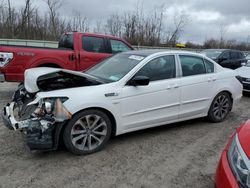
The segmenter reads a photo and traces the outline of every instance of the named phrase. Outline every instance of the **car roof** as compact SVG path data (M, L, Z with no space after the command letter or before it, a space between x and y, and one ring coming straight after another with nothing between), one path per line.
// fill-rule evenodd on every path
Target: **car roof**
M205 49L202 51L222 51L220 52L227 51L231 51L242 52L242 51L234 49Z
M162 54L182 54L191 55L202 56L201 54L193 52L182 50L172 50L156 49L152 49L148 50L138 50L123 52L123 54L137 55L144 56L149 56L155 54L155 55L157 54L161 55Z

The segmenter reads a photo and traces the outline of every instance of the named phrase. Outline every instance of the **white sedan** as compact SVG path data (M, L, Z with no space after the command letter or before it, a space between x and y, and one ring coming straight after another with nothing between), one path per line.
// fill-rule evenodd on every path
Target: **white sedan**
M132 51L118 54L106 60L83 73L68 70L49 68L36 68L25 71L25 85L20 85L13 96L13 101L4 108L3 118L6 126L15 130L22 129L27 135L27 145L34 150L49 150L57 148L60 135L62 136L67 149L76 154L88 154L101 150L112 135L118 135L133 131L206 116L213 122L222 122L233 108L233 103L242 96L242 85L238 79L235 71L223 68L212 60L200 54L180 51L172 51L146 50L144 51Z

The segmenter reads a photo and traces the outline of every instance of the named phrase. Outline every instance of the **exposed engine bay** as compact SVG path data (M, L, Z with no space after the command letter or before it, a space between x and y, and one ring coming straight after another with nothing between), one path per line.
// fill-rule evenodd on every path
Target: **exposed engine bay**
M66 72L60 71L58 72L56 72L40 76L37 80L37 85L41 92L42 91L48 91L60 89L70 88L86 86L89 86L103 84L99 81L97 81L93 79L89 79L89 78L77 75L74 75Z

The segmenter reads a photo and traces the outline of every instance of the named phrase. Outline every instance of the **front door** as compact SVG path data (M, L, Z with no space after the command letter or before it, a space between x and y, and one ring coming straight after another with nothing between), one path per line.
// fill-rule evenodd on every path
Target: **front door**
M150 127L164 123L174 120L178 118L179 111L180 97L179 78L176 78L176 71L175 56L171 55L166 56L162 56L154 59L150 61L137 72L134 77L137 76L146 76L150 78L150 83L146 86L131 86L127 85L122 89L121 96L121 118L123 123L122 128L124 132L145 128Z

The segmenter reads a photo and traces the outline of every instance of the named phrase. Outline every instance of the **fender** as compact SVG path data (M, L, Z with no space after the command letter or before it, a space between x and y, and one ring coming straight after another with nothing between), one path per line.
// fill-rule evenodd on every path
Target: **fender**
M57 65L58 67L67 68L67 66L65 66L65 62L62 61L56 58L41 58L43 59L38 59L35 61L31 63L33 64L27 65L29 66L25 68L27 69L28 68L33 68L38 67L44 64L48 64L48 63Z

